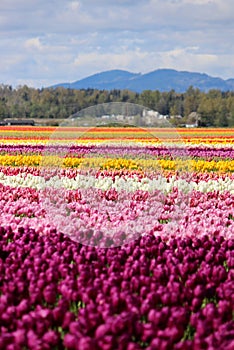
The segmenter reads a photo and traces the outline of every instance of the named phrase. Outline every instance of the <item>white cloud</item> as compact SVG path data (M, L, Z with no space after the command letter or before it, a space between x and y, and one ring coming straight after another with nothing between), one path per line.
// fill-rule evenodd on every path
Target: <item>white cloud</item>
M44 48L43 47L41 43L40 38L36 37L38 38L33 38L26 40L25 44L25 48L28 49L36 49L40 51Z
M73 11L76 11L80 9L80 2L76 1L71 1L73 2L68 3L69 8Z
M117 53L102 53L96 52L84 54L80 54L76 57L74 61L74 65L78 67L84 68L84 66L88 66L91 71L95 72L95 67L98 67L98 70L103 70L119 68L120 69L128 69L129 65L133 66L141 64L147 57L147 53L137 50L134 51L129 51Z
M160 53L160 59L163 65L169 67L180 70L182 66L184 68L181 70L197 71L207 71L212 65L217 64L217 56L209 54L203 54L198 52L197 48L189 47L183 48L176 49L162 53Z
M213 75L218 75L225 78L234 76L234 21L233 0L104 0L38 0L0 0L0 55L1 65L0 69L1 83L10 82L14 85L22 81L38 84L48 82L48 86L56 82L76 80L101 70L120 68L137 72L145 72L164 67L206 72Z

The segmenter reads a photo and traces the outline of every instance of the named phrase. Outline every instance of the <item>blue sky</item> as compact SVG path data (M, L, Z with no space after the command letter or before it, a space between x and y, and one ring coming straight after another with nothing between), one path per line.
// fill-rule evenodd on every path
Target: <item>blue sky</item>
M0 83L9 84L15 87L26 84L33 87L44 87L61 82L72 82L95 73L112 69L122 69L139 73L145 73L160 68L171 68L205 73L224 78L234 78L234 5L233 0L77 0L0 0Z

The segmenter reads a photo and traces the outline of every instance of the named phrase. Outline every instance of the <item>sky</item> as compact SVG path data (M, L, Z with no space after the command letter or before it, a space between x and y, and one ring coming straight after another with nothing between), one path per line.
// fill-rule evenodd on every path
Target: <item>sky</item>
M136 73L146 73L161 68L171 68L179 70L204 73L226 79L234 77L234 0L72 0L0 0L0 84L9 85L16 87L24 85L37 88L47 87L57 83L68 82L73 82L96 73L113 69L121 69Z

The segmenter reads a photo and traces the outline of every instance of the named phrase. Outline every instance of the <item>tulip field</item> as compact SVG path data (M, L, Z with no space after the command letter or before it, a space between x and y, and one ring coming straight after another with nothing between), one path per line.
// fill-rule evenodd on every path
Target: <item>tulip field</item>
M66 128L10 126L0 126L0 350L47 350L51 349L84 350L200 350L234 350L234 129L148 129L116 127L77 128Z

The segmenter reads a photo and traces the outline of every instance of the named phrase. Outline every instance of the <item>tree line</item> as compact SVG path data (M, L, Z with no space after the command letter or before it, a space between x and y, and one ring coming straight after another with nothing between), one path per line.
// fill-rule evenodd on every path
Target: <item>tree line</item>
M230 127L234 126L234 91L223 92L219 90L214 89L207 92L203 92L198 89L191 86L183 93L179 93L173 90L166 92L148 90L138 93L127 90L112 90L84 89L78 90L59 87L55 88L44 88L40 89L30 88L27 85L14 88L8 85L0 85L0 120L8 118L28 118L33 119L38 118L61 119L65 119L83 109L97 104L113 102L127 102L142 105L151 109L157 111L161 114L171 116L171 122L176 125L181 125L195 122L194 115L198 118L200 126L225 127Z

